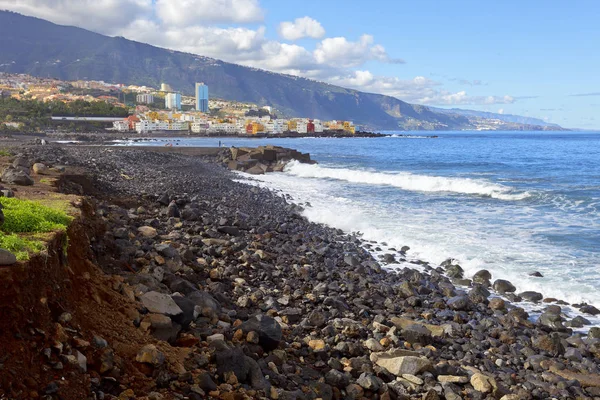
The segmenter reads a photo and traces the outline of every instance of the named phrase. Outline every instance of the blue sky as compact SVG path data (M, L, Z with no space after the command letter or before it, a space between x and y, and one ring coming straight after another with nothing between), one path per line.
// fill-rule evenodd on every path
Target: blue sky
M420 75L439 81L451 92L467 91L471 96L510 95L516 99L513 104L471 105L458 107L526 115L544 118L569 127L600 128L600 1L518 1L512 0L500 2L474 1L397 1L349 2L304 0L302 8L325 27L328 35L354 37L364 33L372 34L391 56L404 59L407 63L399 65L371 62L366 66L374 73L408 78ZM267 21L287 20L296 17L297 11L286 2L266 0ZM571 96L595 92L595 96ZM274 31L277 27L267 25L269 31ZM349 27L348 18L354 21Z
M567 127L600 129L600 43L600 2L588 0L571 1L541 0L495 2L464 0L413 1L265 0L0 0L0 8L48 19L56 23L74 25L109 35L118 35L163 47L176 49L279 72L299 75L361 90L391 95L409 102L441 107L455 107L516 114L541 118Z

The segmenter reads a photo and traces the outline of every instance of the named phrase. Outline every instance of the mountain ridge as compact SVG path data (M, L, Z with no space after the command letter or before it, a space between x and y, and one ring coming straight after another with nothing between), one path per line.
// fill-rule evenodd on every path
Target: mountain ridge
M99 80L157 87L163 82L169 83L173 89L186 94L193 94L195 82L204 82L209 86L211 96L226 99L272 106L291 117L309 117L327 120L333 119L350 120L367 129L384 130L454 130L473 129L477 126L469 117L451 113L437 112L426 106L410 104L396 98L374 93L366 93L296 76L281 74L256 68L247 67L212 58L159 47L127 39L121 36L111 37L76 27L60 25L41 19L7 11L0 11L0 72L24 73L36 76L50 76L65 80Z
M513 114L504 114L491 112L457 108L451 108L447 109L436 107L432 107L428 107L435 112L460 115L468 117L476 117L488 119L498 119L505 122L544 126L553 127L560 127L560 125L554 123L550 123L538 118L522 116Z

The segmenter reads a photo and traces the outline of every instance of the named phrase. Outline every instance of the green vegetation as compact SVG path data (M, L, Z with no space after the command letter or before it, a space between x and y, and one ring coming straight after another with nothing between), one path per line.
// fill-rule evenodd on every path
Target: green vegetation
M14 253L18 261L26 261L29 257L29 253L38 252L44 249L44 241L34 239L32 240L24 238L16 234L6 234L0 231L0 247Z
M7 151L9 150L4 149L0 149L0 156L5 156L7 157L12 156L11 152Z
M2 226L2 230L9 233L42 232L48 232L53 230L66 228L71 219L63 210L48 207L34 201L15 199L17 198L0 198L0 202L4 207L3 212L6 220Z
M59 121L52 121L50 117L55 116L81 116L92 117L96 116L111 117L121 117L126 118L128 115L128 109L120 107L101 101L92 102L77 100L70 103L65 103L58 101L43 102L34 100L20 100L12 98L0 98L0 121L20 122L22 127L18 130L27 131L37 131L50 128L56 128L66 123ZM15 131L15 128L10 128L5 125L0 124L0 131ZM76 129L76 126L67 128Z
M44 248L43 234L58 230L65 230L72 219L65 211L68 207L64 201L60 202L52 201L43 206L40 202L10 198L0 198L0 204L2 204L5 221L0 230L0 247L8 250L14 253L19 260L27 260L30 252L38 252Z

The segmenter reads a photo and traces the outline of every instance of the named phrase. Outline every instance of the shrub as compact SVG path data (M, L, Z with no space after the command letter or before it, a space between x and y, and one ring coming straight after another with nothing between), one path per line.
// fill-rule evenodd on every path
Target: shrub
M0 198L0 203L4 207L3 212L5 217L5 221L1 229L6 233L39 233L65 229L72 218L63 211L44 206L38 202L13 198Z

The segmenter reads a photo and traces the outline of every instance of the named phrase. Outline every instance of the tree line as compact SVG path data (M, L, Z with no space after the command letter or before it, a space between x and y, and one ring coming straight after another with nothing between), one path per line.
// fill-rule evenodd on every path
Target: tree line
M52 123L51 116L58 116L101 117L121 117L126 118L129 114L128 109L101 101L91 102L80 100L67 103L60 101L51 101L45 102L34 100L21 100L13 98L0 98L0 130L8 131L15 130L35 132L50 128L57 128L56 123ZM1 122L13 122L21 124L19 129L10 128Z

